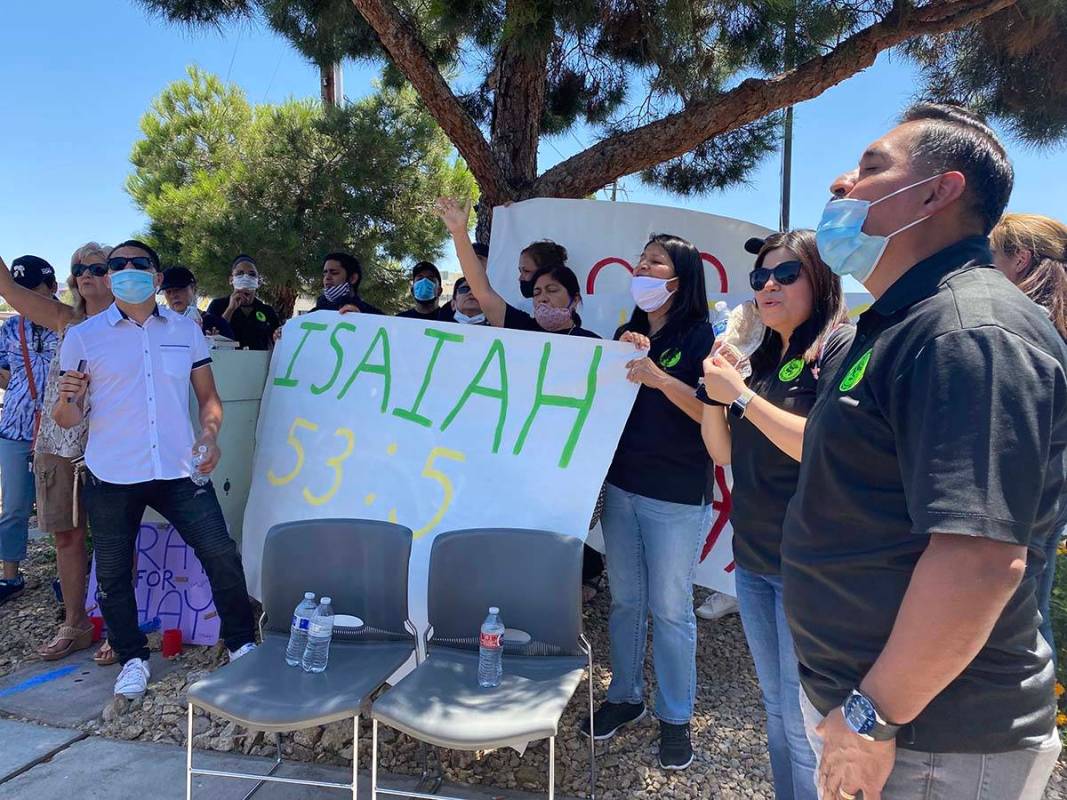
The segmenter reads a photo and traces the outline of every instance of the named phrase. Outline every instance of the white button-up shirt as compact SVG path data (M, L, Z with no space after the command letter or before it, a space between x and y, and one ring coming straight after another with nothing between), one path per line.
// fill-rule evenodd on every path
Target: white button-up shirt
M67 330L60 354L60 368L74 371L84 358L89 381L86 403L89 421L86 464L96 477L108 483L131 484L157 479L176 479L191 476L194 435L189 413L190 374L194 369L207 368L211 361L205 338L196 323L167 309L157 307L142 326L125 315L114 303L106 310Z

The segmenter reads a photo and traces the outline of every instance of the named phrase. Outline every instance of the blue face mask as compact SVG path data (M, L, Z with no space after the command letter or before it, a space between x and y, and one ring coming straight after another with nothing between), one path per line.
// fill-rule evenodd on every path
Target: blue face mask
M885 236L868 235L862 231L871 207L901 193L942 176L937 175L906 186L874 201L846 198L829 200L816 231L816 241L820 256L833 272L842 277L850 275L862 283L872 275L892 237L928 219L930 215L925 216Z
M422 302L427 302L436 298L436 285L434 281L428 278L420 278L414 282L412 291L416 300Z
M151 298L155 293L155 272L150 270L126 269L110 274L111 291L117 299L130 304L139 304Z

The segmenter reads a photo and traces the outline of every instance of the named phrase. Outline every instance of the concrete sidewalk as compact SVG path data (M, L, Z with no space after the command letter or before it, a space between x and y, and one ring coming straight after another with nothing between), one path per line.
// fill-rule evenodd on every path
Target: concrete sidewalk
M180 800L185 797L185 750L179 746L120 741L86 735L79 731L0 719L0 796L6 800L58 800L63 797L84 800ZM272 762L268 759L196 750L193 763L197 768L265 773ZM198 776L193 781L193 797L208 800L241 800L254 785L251 781ZM336 800L350 796L343 790L266 783L255 796L267 800ZM346 783L350 778L350 770L298 762L286 763L276 772L277 776ZM541 795L505 790L444 784L439 793L474 800L530 800ZM379 775L383 785L402 790L415 790L416 777ZM361 771L358 782L360 800L370 800L370 773Z

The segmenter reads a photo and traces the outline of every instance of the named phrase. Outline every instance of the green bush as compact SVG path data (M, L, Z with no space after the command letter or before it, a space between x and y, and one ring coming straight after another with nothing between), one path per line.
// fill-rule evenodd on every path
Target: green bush
M1057 556L1056 570L1051 597L1051 614L1053 634L1056 651L1057 675L1057 700L1058 708L1057 723L1060 727L1062 737L1067 745L1067 696L1061 687L1067 686L1067 548L1061 543Z

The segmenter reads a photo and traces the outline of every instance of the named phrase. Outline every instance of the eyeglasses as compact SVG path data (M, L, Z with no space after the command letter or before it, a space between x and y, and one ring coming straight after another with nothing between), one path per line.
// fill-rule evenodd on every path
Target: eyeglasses
M107 274L108 269L107 265L103 263L93 263L91 264L77 263L71 266L71 273L76 279L88 271L93 277L102 277Z
M454 294L458 295L470 293L471 289L468 285L465 284L454 288Z
M800 261L793 260L780 263L772 269L758 267L752 270L749 277L751 288L757 292L762 291L772 276L778 285L787 286L796 282L801 274L802 266Z
M148 256L135 256L132 258L127 258L123 256L114 256L107 260L107 268L113 272L125 269L127 264L133 264L135 269L155 269L156 266Z

